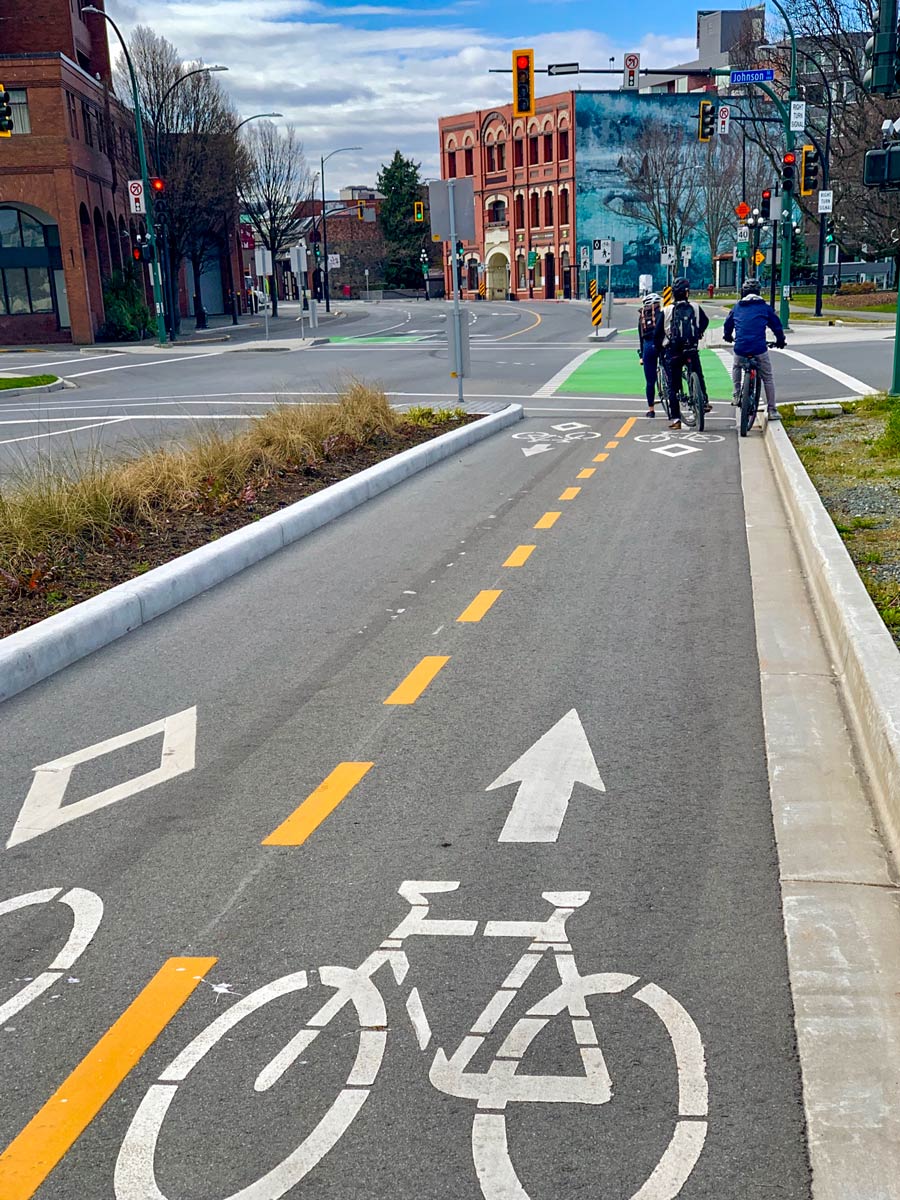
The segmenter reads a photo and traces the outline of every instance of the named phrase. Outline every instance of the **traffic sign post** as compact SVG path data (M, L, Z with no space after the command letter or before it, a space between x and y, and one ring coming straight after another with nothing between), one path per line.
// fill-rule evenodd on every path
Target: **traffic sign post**
M818 208L817 210L819 214L829 214L833 212L833 190L820 190L818 194Z
M806 102L801 100L795 100L790 102L790 131L796 133L801 133L805 131L806 125Z
M130 180L128 184L128 188L130 212L135 215L145 215L144 185L142 180Z
M637 90L639 86L640 54L635 52L624 54L623 67L623 88L627 90Z
M728 135L730 128L730 123L731 115L729 105L720 105L717 111L717 126L719 135Z

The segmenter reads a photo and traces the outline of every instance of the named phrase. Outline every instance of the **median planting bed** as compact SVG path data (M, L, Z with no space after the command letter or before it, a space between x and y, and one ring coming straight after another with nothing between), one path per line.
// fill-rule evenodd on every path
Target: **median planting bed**
M108 462L89 457L39 466L34 475L0 494L0 636L6 636L289 505L393 455L475 419L461 410L412 409L402 414L392 409L382 391L352 382L335 404L279 405L233 436L200 435L182 448L155 450L126 461Z
M0 391L31 387L44 387L54 383L58 382L58 377L54 375L33 375L35 376L13 377L0 377Z
M788 405L782 411L785 425L796 450L844 542L871 597L895 641L900 648L900 399L878 394L844 406L842 414L829 418L799 418Z

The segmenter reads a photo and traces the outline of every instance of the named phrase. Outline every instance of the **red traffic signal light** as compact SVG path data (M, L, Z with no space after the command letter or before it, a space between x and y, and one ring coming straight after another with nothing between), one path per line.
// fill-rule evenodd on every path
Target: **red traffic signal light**
M517 69L522 70L527 70L529 66L529 59L527 55L518 55L516 62Z
M796 154L789 150L783 157L782 182L782 188L784 192L789 192L793 190L795 180Z
M512 56L513 72L513 116L518 117L533 116L535 111L534 94L534 54L532 49L514 51Z
M760 214L762 218L768 220L771 216L771 203L772 193L771 189L764 189L761 194L761 199Z
M155 177L150 179L150 188L154 193L159 194L165 191L165 181L161 178Z
M786 152L783 157L783 161L784 165L788 166L795 165L796 161L796 155L792 152Z
M140 246L134 246L132 249L132 256L135 262L142 262L142 252Z

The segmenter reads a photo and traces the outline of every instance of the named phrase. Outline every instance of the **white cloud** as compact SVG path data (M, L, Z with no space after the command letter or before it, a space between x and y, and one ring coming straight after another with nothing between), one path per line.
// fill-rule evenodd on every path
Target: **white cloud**
M230 72L220 77L242 116L275 109L297 125L310 161L339 146L360 144L364 150L335 157L327 170L329 194L350 183L369 183L397 148L421 162L424 177L438 174L437 118L509 101L510 76L489 73L491 68L508 68L514 42L477 28L478 7L459 0L442 10L460 17L460 24L431 25L427 10L390 2L383 5L362 0L348 7L332 8L323 0L107 0L109 13L129 31L136 23L149 25L172 41L185 58L226 64ZM540 35L533 40L538 64L577 61L586 67L607 68L611 55L620 69L624 50L640 49L645 66L668 65L695 57L694 39L648 35L638 45L618 46L593 29ZM539 95L574 87L618 87L618 76L561 77L557 90L548 76L538 76ZM378 28L364 28L374 15L386 18ZM391 18L402 13L405 21L391 25Z

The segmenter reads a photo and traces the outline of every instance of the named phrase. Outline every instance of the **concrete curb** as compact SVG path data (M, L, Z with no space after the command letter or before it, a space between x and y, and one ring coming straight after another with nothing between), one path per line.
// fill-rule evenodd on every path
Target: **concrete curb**
M900 654L873 604L846 549L783 427L768 425L765 442L782 497L790 515L796 541L854 731L872 787L875 806L886 841L896 861L900 863Z
M68 384L64 379L58 378L54 383L46 385L16 388L3 389L0 393L0 398L39 393L48 393L63 390ZM5 378L12 378L10 375Z
M0 639L0 703L285 547L422 470L524 418L523 406L512 403L501 411L398 454L234 532L21 631Z

